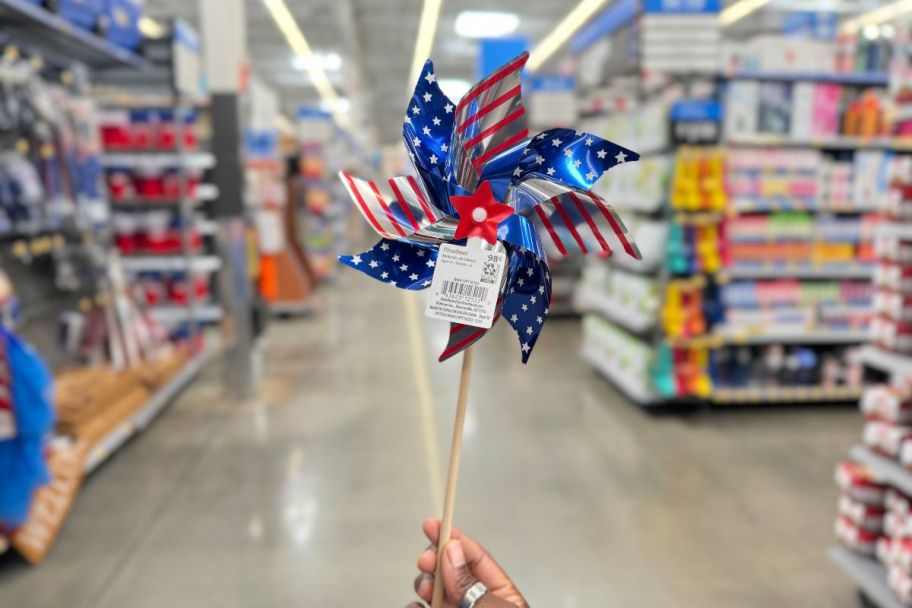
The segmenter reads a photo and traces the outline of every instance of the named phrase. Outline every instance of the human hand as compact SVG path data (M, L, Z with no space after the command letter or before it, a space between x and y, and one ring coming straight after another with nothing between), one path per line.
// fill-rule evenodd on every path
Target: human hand
M442 571L444 587L444 597L443 608L457 608L459 601L470 587L480 580L490 591L475 604L475 608L528 608L528 605L509 577L482 546L458 530L454 528L445 550ZM418 567L421 573L415 580L415 589L420 598L427 602L431 602L437 561L437 551L441 522L437 519L426 519L423 523L423 530L432 545L422 553L418 560ZM407 608L423 608L422 603L411 603Z

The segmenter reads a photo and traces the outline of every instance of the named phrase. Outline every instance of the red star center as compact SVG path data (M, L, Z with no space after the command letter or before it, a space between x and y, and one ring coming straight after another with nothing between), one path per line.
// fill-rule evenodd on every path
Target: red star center
M453 196L449 198L459 214L459 220L453 237L457 240L474 236L482 238L491 244L495 244L497 240L497 230L500 223L514 213L514 209L508 205L497 202L495 198L489 181L484 181L471 196Z

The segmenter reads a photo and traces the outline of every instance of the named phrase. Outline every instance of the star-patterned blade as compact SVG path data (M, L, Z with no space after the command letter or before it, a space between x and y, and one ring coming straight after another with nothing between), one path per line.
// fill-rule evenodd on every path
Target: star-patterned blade
M525 216L537 227L542 240L548 247L549 252L563 256L579 253L586 254L593 250L610 256L618 246L634 259L640 259L641 255L622 221L611 206L592 192L571 188L550 180L537 178L528 178L511 189L508 198L508 204L512 205L518 214Z
M420 246L402 241L383 239L368 251L354 255L344 255L339 257L339 261L377 280L403 289L416 290L424 289L431 285L432 278L437 256L436 248Z
M388 239L399 239L410 238L443 220L447 219L447 215L430 204L428 195L422 188L418 180L411 176L398 177L382 182L369 181L354 177L344 172L340 172L340 177L350 196L363 216L379 235Z
M637 153L594 135L569 129L558 128L545 131L537 135L530 141L520 162L513 174L513 186L531 178L538 178L561 182L569 186L585 190L591 189L605 171L619 164L636 161L640 158Z
M403 125L403 139L411 162L430 197L434 205L446 213L453 215L448 201L450 176L446 170L456 107L442 91L437 83L433 64L429 59L425 64L416 85L405 115Z
M525 140L528 135L525 112L521 96L521 71L528 58L528 53L523 53L497 70L471 88L456 106L454 127L450 146L449 171L458 185L471 193L476 189L486 164L500 154Z
M551 297L551 277L545 260L523 250L513 250L511 254L510 271L502 311L503 316L517 333L521 346L523 364L527 362L547 318Z

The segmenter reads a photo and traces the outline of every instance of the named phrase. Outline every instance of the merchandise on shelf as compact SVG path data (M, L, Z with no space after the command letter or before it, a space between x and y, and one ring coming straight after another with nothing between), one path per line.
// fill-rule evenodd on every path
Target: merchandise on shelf
M174 116L179 113L167 108L148 108L144 109L106 109L100 116L102 144L107 152L158 151L173 151L177 148L179 124ZM183 148L188 151L196 149L198 145L197 122L197 113L192 110L184 110L181 114L183 118Z
M763 389L770 392L798 387L819 389L824 392L839 388L860 390L862 375L857 349L841 347L784 346L775 344L766 346L750 346L724 347L712 350L709 359L709 371L715 392L727 389Z
M742 73L817 74L825 75L887 73L892 52L890 40L882 37L871 40L859 32L853 35L842 34L834 38L831 32L825 39L793 36L771 35L756 36L747 41L727 40L723 45L723 67L726 72L735 74Z

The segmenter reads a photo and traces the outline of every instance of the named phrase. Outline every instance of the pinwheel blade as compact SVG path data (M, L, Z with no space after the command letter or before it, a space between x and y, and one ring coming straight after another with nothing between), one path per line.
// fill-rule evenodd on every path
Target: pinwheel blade
M500 68L474 86L456 106L454 127L450 147L449 169L459 186L470 192L476 189L486 164L526 139L528 135L525 112L521 95L521 71L528 58L528 53L523 53Z
M384 182L365 180L354 177L344 172L340 172L340 177L354 203L362 215L380 236L387 239L407 239L448 218L445 213L431 204L428 196L417 179L411 176L395 177Z
M436 248L417 245L397 240L383 239L368 251L353 255L344 255L339 257L340 262L386 284L404 289L415 290L424 289L431 285L437 254Z
M513 175L512 184L517 185L528 179L536 178L559 183L582 190L589 190L607 170L618 165L639 160L640 156L635 152L594 135L569 129L558 128L542 132L531 139Z
M521 345L522 363L527 362L547 319L551 298L551 279L546 260L527 251L515 250L511 253L510 270L502 311L502 315L517 333Z
M548 246L548 251L563 256L579 253L601 252L606 255L612 255L615 249L621 249L634 259L641 259L641 254L615 210L601 198L590 191L582 191L541 179L528 179L510 191L510 200L519 214L525 215L537 229L542 241Z

